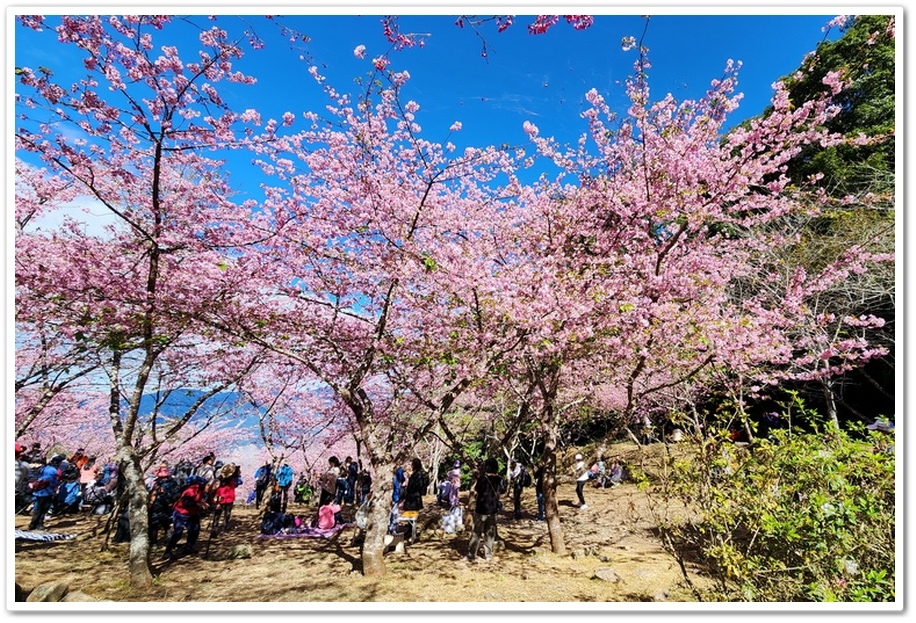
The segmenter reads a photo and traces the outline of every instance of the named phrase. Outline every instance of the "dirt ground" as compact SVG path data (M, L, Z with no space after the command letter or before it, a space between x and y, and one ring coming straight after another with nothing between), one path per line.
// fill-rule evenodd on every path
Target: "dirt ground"
M587 509L577 508L573 482L565 482L559 486L560 513L567 547L566 556L551 553L546 523L534 521L536 508L533 487L523 494L524 518L515 521L508 512L499 517L498 532L505 545L492 561L464 561L468 543L467 533L445 534L438 526L443 509L436 506L434 496L426 496L419 520L422 529L419 541L386 555L387 573L383 578L365 578L359 571L359 546L353 542L357 529L347 529L330 538L260 538L259 515L253 506L236 505L230 530L214 538L205 556L208 522L204 524L197 555L161 562L161 546L153 550L155 586L142 594L129 587L126 561L128 544L106 544L101 533L108 516L79 515L52 519L46 524L49 531L77 535L75 540L44 543L17 540L15 550L15 580L26 593L43 582L61 581L99 601L129 603L152 602L244 602L270 608L270 604L306 602L463 602L467 603L578 602L695 602L674 559L663 551L651 532L653 525L645 495L629 482L609 489L586 488ZM25 530L30 518L17 515L14 526ZM702 585L705 581L696 568L689 570L692 581ZM289 510L305 515L313 509L293 504ZM251 551L248 557L233 558L239 551ZM354 509L346 508L343 516L352 516Z

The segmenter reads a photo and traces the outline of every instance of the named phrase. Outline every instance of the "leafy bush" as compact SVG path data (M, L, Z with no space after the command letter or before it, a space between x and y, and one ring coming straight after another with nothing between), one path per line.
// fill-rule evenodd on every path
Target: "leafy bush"
M649 486L650 494L658 503L660 532L665 545L685 567L688 563L704 565L715 579L715 588L702 599L722 601L798 602L803 601L893 601L895 597L895 459L893 446L878 432L863 441L831 426L825 432L803 433L785 430L775 431L771 438L746 445L732 443L725 433L701 439L686 448L680 444L677 456L670 454L664 473Z

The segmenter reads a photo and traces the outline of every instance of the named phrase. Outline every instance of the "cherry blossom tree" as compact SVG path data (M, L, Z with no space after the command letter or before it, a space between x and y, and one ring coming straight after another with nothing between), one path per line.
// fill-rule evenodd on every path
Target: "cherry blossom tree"
M153 434L152 447L176 440L176 431L188 424L203 402L193 404L184 415L151 432L141 428L141 402L154 376L202 389L201 399L222 392L243 377L257 360L257 349L214 342L193 320L228 291L241 287L227 278L223 251L229 238L238 246L237 226L251 215L248 207L231 202L232 190L220 174L221 164L206 152L238 144L232 129L242 116L231 112L216 88L220 82L250 83L253 79L234 70L231 63L243 52L220 28L201 29L199 57L184 62L174 47L164 46L155 52L152 35L170 22L169 17L62 17L54 25L37 16L19 16L21 25L56 34L60 43L80 50L85 76L69 85L56 83L54 68L18 67L16 149L23 159L35 159L65 182L71 193L89 198L116 218L102 239L70 223L57 232L22 235L17 241L17 304L22 311L47 314L71 343L83 343L98 356L108 382L108 417L116 444L116 458L126 482L131 531L129 564L131 583L145 586L152 581L148 561L146 495L140 449L144 434Z
M511 170L509 156L498 148L472 149L453 155L454 146L432 143L420 137L417 103L400 101L399 92L409 77L372 61L384 88L371 86L355 100L327 85L329 120L306 112L307 129L258 147L265 172L277 178L261 208L275 235L254 247L240 250L229 271L244 275L255 297L239 291L235 310L225 306L211 316L214 326L283 355L305 368L346 406L361 449L373 471L376 504L363 551L363 572L370 575L384 572L383 550L389 510L383 501L390 499L392 474L468 386L483 375L501 347L517 338L503 331L499 317L486 314L485 301L493 296L491 216L504 198L500 188L491 184L496 174ZM314 78L324 85L324 78L313 68Z
M525 123L533 154L490 146L463 150L425 139L421 106L407 96L408 73L393 70L388 57L369 59L375 75L354 95L337 92L314 67L309 71L329 96L325 112L290 113L262 124L257 111L234 112L216 89L220 82L252 82L232 69L242 50L219 28L202 29L200 58L184 62L172 46L153 53L152 33L167 26L168 18L64 18L56 31L63 43L84 49L88 78L68 87L55 84L53 69L19 68L17 152L39 160L77 195L88 195L118 218L105 237L93 237L71 222L55 233L23 233L17 241L17 297L24 326L37 327L40 313L66 338L55 349L86 343L109 381L109 418L131 491L131 581L150 582L139 446L141 398L161 378L163 391L193 386L213 396L238 383L258 412L263 438L281 453L300 449L315 426L353 437L374 473L374 504L362 555L363 574L381 575L393 470L434 432L459 445L458 412L482 397L513 390L517 414L504 424L507 440L521 425L538 427L552 550L565 551L556 495L561 427L581 403L601 395L632 422L671 405L669 401L724 385L737 391L789 378L823 353L844 364L879 355L866 342L870 319L851 322L821 339L801 330L812 321L811 302L827 286L887 258L858 247L808 273L783 274L771 260L795 240L781 226L790 215L817 213L825 197L789 183L785 166L804 145L845 141L822 128L835 110L827 98L791 103L782 85L776 85L772 114L726 133L726 119L738 107L737 65L730 65L700 101L651 100L648 56L642 47L628 89L630 108L619 119L596 90L586 93L585 132L576 146L560 145ZM228 148L248 149L266 177L262 200L236 204L214 152ZM182 416L147 434L163 451L194 418ZM537 167L560 173L524 184L519 170ZM23 210L36 203L41 194L23 189ZM41 18L21 17L26 27L49 27ZM836 94L839 78L830 73L824 82ZM829 304L816 317L829 319Z
M627 90L631 104L626 117L619 121L596 90L585 95L592 106L584 115L589 129L577 146L564 148L541 136L530 122L525 128L540 152L564 171L556 180L524 188L517 201L525 210L502 244L505 256L517 258L512 288L504 287L506 315L526 336L519 363L537 392L547 474L545 489L552 546L559 553L564 549L553 490L561 392L589 385L589 376L625 390L624 420L641 416L665 389L688 383L701 386L719 382L717 367L726 366L734 379L760 384L773 381L773 370L825 350L847 364L880 354L860 335L853 338L838 332L816 343L801 328L811 325L809 306L824 286L889 258L855 247L811 275L797 273L789 279L759 260L795 242L780 225L788 214L812 214L826 205L826 196L789 184L786 163L807 144L831 145L847 139L823 130L823 123L838 111L826 97L804 102L789 102L784 86L776 84L772 115L725 134L725 119L738 107L737 65L730 65L701 100L677 102L670 95L654 103L649 96L647 52L642 48ZM759 276L772 287L750 292L739 287ZM834 95L841 87L838 75L828 74L824 81ZM857 324L861 330L874 324L866 318Z

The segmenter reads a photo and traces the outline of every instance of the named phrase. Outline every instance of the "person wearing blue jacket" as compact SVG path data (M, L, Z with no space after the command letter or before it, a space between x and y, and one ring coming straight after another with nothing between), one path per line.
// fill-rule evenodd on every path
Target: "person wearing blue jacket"
M56 493L60 483L60 474L59 467L65 458L63 455L58 454L53 456L49 462L41 467L37 479L29 484L33 497L33 504L32 517L27 530L45 530L44 521L50 510Z
M281 513L286 513L289 495L289 490L292 484L294 472L292 468L288 463L284 462L278 471L277 476L277 485L281 492Z

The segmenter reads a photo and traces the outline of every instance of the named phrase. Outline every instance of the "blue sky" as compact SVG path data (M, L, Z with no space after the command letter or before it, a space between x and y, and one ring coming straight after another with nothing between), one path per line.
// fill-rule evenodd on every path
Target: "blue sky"
M489 56L481 57L482 40L469 28L456 28L454 16L404 16L399 19L402 32L430 33L424 46L393 53L392 69L407 69L412 76L406 92L422 106L418 119L432 140L444 140L452 121L463 121L461 136L451 138L477 145L488 142L517 144L526 140L521 125L527 119L540 126L543 134L573 140L585 127L578 115L583 107L583 94L596 87L623 113L625 105L623 83L631 72L637 53L620 49L623 36L641 36L646 19L639 15L600 15L591 28L580 32L561 22L544 35L528 35L526 27L532 18L518 15L515 25L499 34L492 22L482 26ZM741 110L747 117L760 113L770 100L772 82L797 68L805 55L825 36L821 29L834 14L800 16L758 15L728 16L694 15L652 15L645 39L654 66L649 79L659 100L669 91L679 99L700 97L713 78L719 78L729 58L744 61L739 87L746 98ZM367 69L366 61L359 62L351 53L358 44L366 45L368 57L387 51L378 16L327 16L291 19L313 38L309 50L339 90ZM296 83L303 68L285 64L263 78L263 85L276 95L275 101L284 101L283 94L314 92L310 84Z
M596 14L593 27L578 32L562 20L544 35L529 35L526 28L534 16L517 15L513 26L499 34L493 21L479 27L480 38L470 27L457 28L454 15L415 13L398 18L402 33L426 33L425 45L390 53L391 68L412 75L404 94L422 106L417 118L428 141L451 141L459 147L527 143L521 124L529 120L539 126L542 134L572 143L586 127L579 114L584 107L583 96L591 87L599 90L617 112L625 113L624 82L631 72L637 53L621 50L622 37L643 35L653 66L649 76L654 101L671 92L677 99L700 98L712 79L720 77L729 58L743 62L738 89L746 95L733 123L760 113L770 101L772 82L797 68L806 54L826 36L822 28L837 14L826 10L817 14L786 14L778 8L742 13L724 7L709 14L672 13L651 15L646 29L646 17L638 14ZM249 51L238 67L259 78L256 87L234 87L229 100L236 109L257 108L264 118L279 118L285 112L321 111L327 100L306 70L315 63L339 92L356 91L354 79L371 71L370 59L390 50L378 15L283 15L282 23L310 37L309 43L292 49L278 33L276 27L257 15L245 18L267 42L265 50ZM67 66L80 71L78 56L62 57L63 46L49 45L49 39L16 27L15 66L50 66L58 77L69 76ZM191 31L179 22L165 30L185 56L198 48ZM232 157L228 166L233 180L248 194L253 190L245 162ZM233 32L243 26L224 9L217 23ZM352 51L359 45L366 45L366 59L357 59ZM450 135L449 128L455 120L463 123L461 132ZM191 19L206 28L211 24L202 14ZM480 54L485 41L488 53L485 59ZM840 34L835 28L827 35L834 39Z

